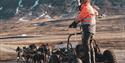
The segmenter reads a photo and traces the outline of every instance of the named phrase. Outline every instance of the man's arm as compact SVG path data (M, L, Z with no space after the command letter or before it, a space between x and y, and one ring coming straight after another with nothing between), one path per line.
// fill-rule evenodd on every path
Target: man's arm
M81 21L77 18L69 25L69 28L76 28L78 23Z
M77 23L78 25L77 21L74 20L69 26L69 28L77 28Z

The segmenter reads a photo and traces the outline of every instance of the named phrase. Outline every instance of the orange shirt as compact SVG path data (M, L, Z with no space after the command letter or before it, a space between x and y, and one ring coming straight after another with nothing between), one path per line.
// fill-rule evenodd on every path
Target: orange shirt
M94 18L96 13L97 14L96 8L95 10L91 5L89 0L86 1L88 2L86 2L81 5L81 9L80 13L78 17L78 20L82 22L82 23L86 22L89 23L93 21L93 16Z
M90 14L87 8L87 4L83 4L81 7L81 12L80 10L79 18L80 20L87 17L88 16L90 16Z

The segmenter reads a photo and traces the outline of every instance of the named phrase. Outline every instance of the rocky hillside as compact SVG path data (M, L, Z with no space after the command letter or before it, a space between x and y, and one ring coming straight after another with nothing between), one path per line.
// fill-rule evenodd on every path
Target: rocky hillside
M45 17L52 18L56 16L60 16L62 18L68 17L72 17L76 14L78 10L77 7L78 7L77 2L76 0L0 0L0 18L4 19L14 17L14 16L18 17L22 17L26 16L24 17L37 18L41 18ZM109 15L118 14L125 14L125 13L122 12L125 10L125 0L92 0L93 2L91 3L95 3L95 4L100 7L100 13L104 13ZM116 12L118 13L115 13Z
M8 18L14 16L18 16L20 17L29 15L28 16L38 17L42 17L46 15L50 16L48 17L59 16L65 16L69 14L75 13L76 9L77 5L76 7L77 4L75 0L69 1L71 0L0 0L0 17L3 18Z

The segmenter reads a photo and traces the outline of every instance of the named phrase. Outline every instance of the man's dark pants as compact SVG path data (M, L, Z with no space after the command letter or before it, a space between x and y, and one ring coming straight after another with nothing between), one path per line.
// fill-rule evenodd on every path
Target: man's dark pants
M89 56L90 51L90 47L87 45L90 45L90 42L89 42L92 35L92 33L90 31L90 24L83 24L81 25L82 29L82 37L83 49L85 49L85 59L84 57L85 63L90 63L90 59L89 61L90 55Z

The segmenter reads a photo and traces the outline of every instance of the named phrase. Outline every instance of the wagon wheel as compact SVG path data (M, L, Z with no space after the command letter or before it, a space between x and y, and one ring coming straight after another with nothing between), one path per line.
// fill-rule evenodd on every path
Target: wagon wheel
M70 37L74 34L70 34L68 37L67 44L67 49L71 49L70 48L72 49L72 44L70 42Z
M103 54L104 59L104 63L117 63L116 57L113 51L111 50L105 50Z

